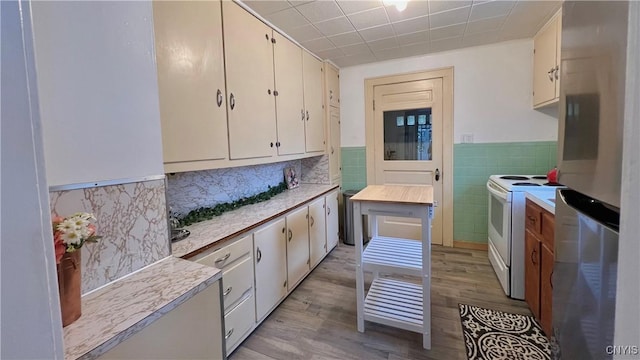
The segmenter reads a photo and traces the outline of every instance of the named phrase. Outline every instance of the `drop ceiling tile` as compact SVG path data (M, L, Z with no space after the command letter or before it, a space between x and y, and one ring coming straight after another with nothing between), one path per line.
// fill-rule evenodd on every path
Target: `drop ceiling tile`
M316 1L314 0L288 0L288 1L293 7L298 6L309 3ZM265 0L268 1L284 1L282 0Z
M403 21L391 23L397 35L406 34L427 30L429 29L429 16L421 17Z
M342 57L333 61L340 67L346 67L361 64L370 63L376 61L376 57L371 53L358 54L358 55Z
M354 32L345 33L329 37L329 39L332 43L338 47L355 44L362 43L364 42L358 32L352 31Z
M493 31L491 32L487 32L476 34L466 35L463 37L462 44L464 46L472 46L483 45L498 42L500 37L500 31Z
M305 4L295 7L299 12L312 23L323 21L338 17L343 15L342 11L337 5L335 1L316 1L314 2Z
M449 26L433 29L431 29L431 41L439 40L456 37L459 37L463 35L467 24L458 24L456 25Z
M340 17L336 18L326 21L314 23L317 29L326 36L330 36L339 34L343 33L352 32L355 30L352 25L344 15Z
M321 38L313 40L312 40L301 43L302 45L310 51L315 53L318 52L335 48L335 46L326 38Z
M472 7L464 7L457 9L451 10L431 15L429 19L431 29L436 28L458 24L467 22Z
M325 50L314 53L318 56L323 59L326 59L337 58L345 56L343 52L339 49L335 48L333 49Z
M270 15L266 16L266 19L276 26L286 32L290 31L292 29L303 26L310 23L294 8L290 8L285 10L274 13Z
M430 50L430 46L429 43L418 43L420 44L415 44L408 46L402 46L401 50L405 58L406 57L415 56L427 54Z
M374 27L358 31L362 37L366 41L371 41L391 37L395 35L393 29L391 25L381 25L383 26Z
M262 16L266 18L267 15L290 8L292 6L286 1L273 1L263 0L259 1L253 0L251 1L243 1L244 5L245 4Z
M453 38L449 38L435 41L431 40L429 52L438 52L451 50L456 49L461 47L462 41L462 37L457 37Z
M398 35L397 38L398 44L401 46L417 43L430 42L430 31L421 31L417 32L408 34Z
M338 48L347 56L352 56L357 54L366 53L370 53L371 51L368 46L364 43L360 44L358 44L350 45Z
M479 33L490 31L499 30L505 21L507 17L505 16L501 16L499 17L489 18L471 22L467 23L466 34L470 34Z
M301 43L307 41L320 38L324 36L313 26L309 24L288 31L287 34L293 38L297 41Z
M352 14L348 16L349 19L355 28L359 30L382 25L389 23L385 9L383 7L379 7L374 9Z
M393 22L429 15L429 2L425 0L413 0L407 2L407 7L404 11L400 12L396 9L394 5L386 6L386 10L389 16L390 21Z
M429 3L430 14L433 14L454 9L469 6L473 3L471 1L453 0L454 1L448 0L430 0Z
M389 38L378 40L367 42L367 44L371 50L375 52L375 51L393 48L397 48L399 45L395 37L390 37L392 38Z
M515 1L504 1L500 0L498 1L494 1L477 4L474 4L472 7L471 14L468 21L474 21L486 18L508 15L511 10L515 4Z
M383 6L382 1L352 0L347 0L343 1L338 1L338 4L345 14L347 15L359 12L376 8Z
M377 60L380 61L395 59L399 58L404 57L404 55L401 48L395 48L391 49L387 49L378 51L374 51L374 54Z

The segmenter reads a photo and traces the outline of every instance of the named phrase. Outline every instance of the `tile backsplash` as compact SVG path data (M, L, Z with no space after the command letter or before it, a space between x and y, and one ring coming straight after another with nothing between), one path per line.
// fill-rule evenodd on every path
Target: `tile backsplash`
M212 207L219 203L230 202L266 191L269 186L276 186L285 180L283 170L291 166L296 170L297 174L301 174L302 169L300 160L295 160L268 164L180 173L168 175L167 200L173 214L178 216L185 215L192 210L204 207Z
M89 212L94 214L96 218L97 234L103 237L96 243L87 243L82 248L82 294L86 293L164 258L171 254L166 213L165 192L165 181L162 179L140 182L72 190L50 191L50 205L53 216L67 216L77 212Z

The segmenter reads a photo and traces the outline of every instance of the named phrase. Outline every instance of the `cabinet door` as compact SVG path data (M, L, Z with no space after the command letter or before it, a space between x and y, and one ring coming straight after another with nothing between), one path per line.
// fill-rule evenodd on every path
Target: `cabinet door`
M548 337L551 337L552 321L552 293L553 289L552 280L552 276L554 264L554 254L548 247L543 245L541 248L542 249L541 260L541 268L540 279L541 283L540 288L540 322L543 329Z
M329 131L329 136L330 140L329 145L329 165L330 179L335 180L340 177L341 172L340 135L340 112L338 108L334 108L330 108Z
M302 49L286 38L274 31L273 36L275 40L274 49L275 87L277 92L275 97L276 101L277 143L278 155L284 155L301 154L305 152L305 117L303 95L304 88L303 83Z
M273 47L271 42L272 30L232 1L223 1L225 61L228 98L228 121L229 153L230 159L238 159L268 157L275 156L276 131L273 67Z
M310 266L313 267L321 261L327 252L327 245L325 213L325 197L313 201L309 206L309 233L310 255Z
M254 246L255 272L256 284L255 288L256 294L256 317L257 321L261 321L279 301L285 297L287 293L287 269L286 242L285 233L286 229L285 219L281 219L254 233Z
M324 120L322 84L323 68L322 62L306 51L303 51L303 70L304 92L305 117L306 121L305 128L306 152L323 152L325 148L325 131Z
M540 242L529 230L525 230L525 299L536 319L540 319L540 261L541 257L540 252Z
M327 241L328 251L332 249L338 244L339 240L339 228L338 205L338 201L339 193L337 190L332 192L325 196L326 208Z
M336 107L340 107L340 96L339 73L337 69L330 65L326 64L327 66L325 67L326 71L327 97L330 106Z
M160 106L163 146L163 158L165 163L224 159L228 156L224 74L221 6L219 0L208 2L153 2L153 11ZM176 56L185 53L189 56Z
M552 100L556 97L556 83L553 70L556 68L557 30L557 24L555 20L534 37L534 80L533 78L534 93L533 97L535 106L536 105Z
M305 206L286 215L287 231L287 275L288 289L291 290L309 271L309 238L308 215L308 207Z

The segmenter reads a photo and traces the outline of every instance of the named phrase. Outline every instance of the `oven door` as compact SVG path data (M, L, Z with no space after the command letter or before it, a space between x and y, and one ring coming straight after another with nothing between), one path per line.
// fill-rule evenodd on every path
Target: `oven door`
M489 194L488 225L488 232L489 240L502 259L506 266L510 266L511 236L511 211L512 193L489 181L487 187Z

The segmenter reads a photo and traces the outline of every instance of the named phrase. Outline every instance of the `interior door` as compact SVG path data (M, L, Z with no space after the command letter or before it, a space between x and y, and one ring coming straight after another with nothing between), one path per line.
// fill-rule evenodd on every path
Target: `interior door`
M376 86L374 88L374 165L374 184L416 185L430 185L434 187L435 214L432 224L432 244L442 244L442 208L438 206L442 201L442 166L443 150L442 139L443 135L442 112L442 78L423 80ZM421 240L421 227L419 219L388 217L379 217L379 235Z

